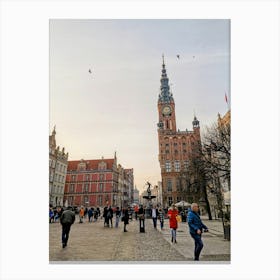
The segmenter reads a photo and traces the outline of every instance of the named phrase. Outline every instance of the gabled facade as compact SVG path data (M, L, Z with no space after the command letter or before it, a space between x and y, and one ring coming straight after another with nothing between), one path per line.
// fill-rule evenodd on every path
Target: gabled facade
M64 187L65 183L67 170L68 160L68 153L65 153L65 148L63 147L60 151L60 147L56 145L56 141L55 137L56 135L55 126L52 133L49 137L49 204L56 206L63 206Z
M115 157L110 159L103 159L105 158L90 160L82 160L70 161L69 160L65 186L64 200L68 205L79 206L81 205L86 206L102 207L108 202L112 207L123 206L124 200L126 201L126 185L125 171L117 162L116 153Z

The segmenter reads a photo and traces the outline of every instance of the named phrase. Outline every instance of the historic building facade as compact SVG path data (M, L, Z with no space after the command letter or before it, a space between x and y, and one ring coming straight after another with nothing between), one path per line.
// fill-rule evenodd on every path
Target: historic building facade
M66 179L64 197L64 202L69 205L82 206L80 205L87 206L101 207L105 205L107 201L112 206L122 206L123 196L126 192L126 188L125 177L122 172L123 168L117 164L116 153L114 158L108 159L103 158L95 160L83 160L69 161Z
M125 169L125 175L127 184L128 198L128 204L131 205L133 203L134 199L134 180L133 169Z
M64 187L65 183L68 163L68 153L65 153L65 148L63 147L60 151L60 147L56 145L56 141L55 137L56 133L54 126L52 133L49 137L49 204L56 206L63 206Z
M200 155L201 146L200 131L200 127L199 122L195 115L192 123L193 127L193 131L183 131L177 130L176 124L175 105L174 99L169 86L169 80L166 73L165 64L163 59L160 92L158 99L158 115L159 119L158 126L159 156L159 161L161 170L162 184L162 197L163 207L167 207L173 203L183 200L190 202L197 201L201 198L201 186L188 184L189 178L191 176L188 169L192 160Z

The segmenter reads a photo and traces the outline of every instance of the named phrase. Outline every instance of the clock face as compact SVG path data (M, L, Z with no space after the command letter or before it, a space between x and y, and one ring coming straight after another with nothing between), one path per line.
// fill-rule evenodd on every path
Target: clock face
M171 112L171 108L169 106L165 106L162 111L163 114L166 115L170 114Z

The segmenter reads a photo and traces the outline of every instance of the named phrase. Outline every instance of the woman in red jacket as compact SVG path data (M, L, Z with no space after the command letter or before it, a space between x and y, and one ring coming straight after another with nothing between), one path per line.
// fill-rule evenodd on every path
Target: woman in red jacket
M176 210L175 204L172 204L172 208L168 210L168 212L169 224L171 229L171 233L172 239L171 237L171 242L177 243L176 238L176 230L178 226L177 220L176 218L178 215L179 214L177 208Z

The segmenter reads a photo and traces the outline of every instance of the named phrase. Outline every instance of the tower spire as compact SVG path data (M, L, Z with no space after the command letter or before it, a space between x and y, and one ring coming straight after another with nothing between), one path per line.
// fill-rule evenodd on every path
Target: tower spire
M56 133L56 126L55 124L52 132L52 135L55 135Z
M199 127L199 122L195 114L195 110L194 112L194 119L192 123L194 128Z
M174 100L170 91L169 80L167 76L166 70L165 67L164 54L162 54L162 70L160 82L161 82L160 91L160 93L158 101L161 102L165 103L174 102Z

